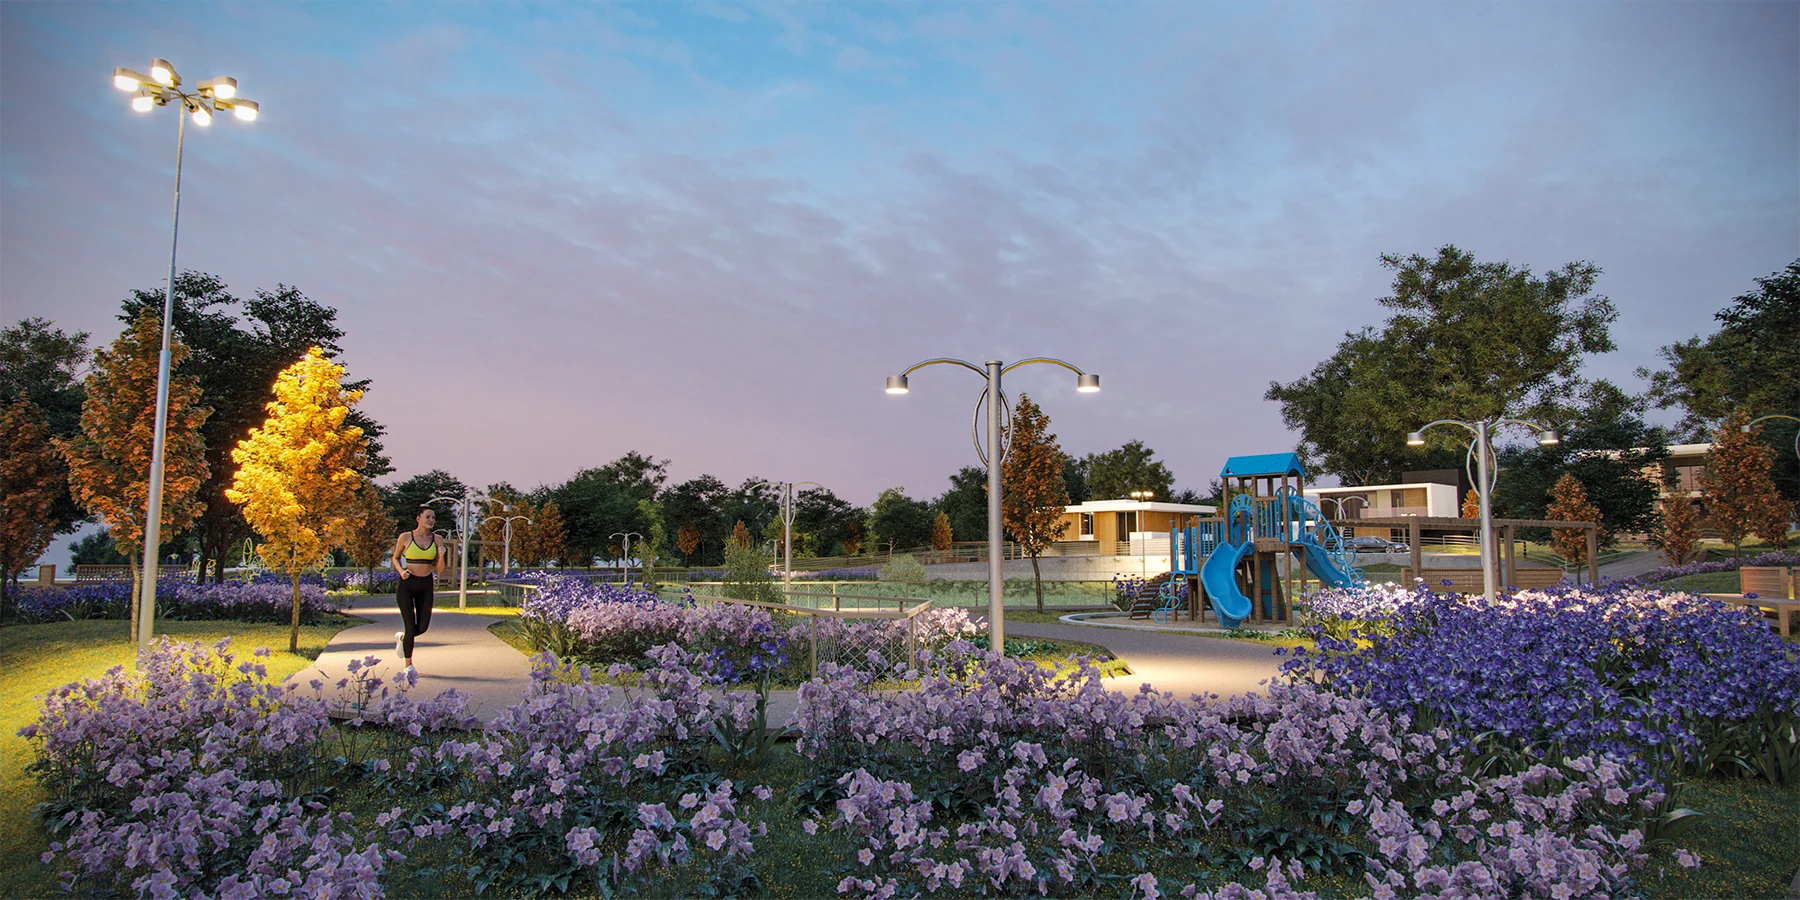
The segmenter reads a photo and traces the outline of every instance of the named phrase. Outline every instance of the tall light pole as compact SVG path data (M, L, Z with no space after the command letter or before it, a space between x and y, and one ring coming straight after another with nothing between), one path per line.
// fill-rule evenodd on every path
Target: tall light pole
M609 537L623 539L624 556L622 562L623 569L626 576L625 583L629 584L628 576L629 572L629 561L630 557L629 550L630 539L633 537L643 538L642 534L634 532L625 532L621 533L612 533Z
M503 565L502 578L507 577L509 573L510 559L510 538L513 520L523 520L528 524L534 524L530 518L522 515L515 515L511 516L490 516L484 519L484 523L498 519L503 521ZM506 507L502 509L503 513Z
M1780 419L1800 423L1800 417L1781 414L1770 414L1755 418L1741 427L1741 433L1751 433L1752 427L1764 421ZM1795 455L1800 458L1800 430L1796 430L1795 439Z
M1005 435L1010 429L1011 413L1001 389L1002 374L1025 365L1040 363L1057 365L1078 374L1077 392L1094 393L1100 390L1099 377L1059 359L1038 357L1003 365L1001 361L988 360L982 368L961 359L945 358L928 359L886 379L886 393L904 394L909 392L908 375L922 367L939 364L957 365L983 376L988 384L977 402L971 423L971 430L977 454L988 470L988 525L990 650L997 657L1004 655L1004 607L1002 499L1002 465L1009 449ZM979 436L980 411L983 401L987 404L987 448L984 452Z
M183 89L181 77L167 60L152 59L149 77L123 67L115 67L112 80L117 88L133 93L132 109L143 112L175 102L178 106L177 161L173 202L169 275L165 291L158 379L144 537L144 555L140 593L138 652L146 650L153 635L168 406L171 372L171 341L174 285L179 218L180 181L185 135L185 113L192 115L198 126L209 126L216 112L230 109L239 120L254 121L260 111L257 102L237 97L235 78L217 77L200 82L191 92Z
M1552 446L1560 443L1560 435L1556 430L1521 420L1504 418L1472 422L1452 419L1436 420L1409 434L1406 441L1409 446L1422 446L1425 442L1424 431L1441 424L1461 426L1473 435L1480 522L1479 548L1483 577L1483 594L1486 605L1493 606L1497 601L1492 540L1491 489L1497 474L1492 462L1491 431L1503 425L1517 425L1539 432L1539 446Z
M796 515L795 500L795 489L801 485L824 486L816 482L782 482L764 481L751 486L753 488L768 485L777 487L780 492L780 516L784 527L783 550L783 561L784 577L783 581L784 599L791 590L791 573L793 525Z
M459 610L467 608L467 558L469 539L472 521L472 505L478 501L485 502L492 499L484 495L478 495L466 488L461 498L447 496L435 497L427 501L427 505L438 502L449 502L458 504L456 525L460 543L458 566L459 572L459 585L458 590Z

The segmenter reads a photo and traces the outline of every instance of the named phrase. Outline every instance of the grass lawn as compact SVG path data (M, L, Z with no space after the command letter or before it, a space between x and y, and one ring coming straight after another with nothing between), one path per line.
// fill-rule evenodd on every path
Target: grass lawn
M1734 570L1722 572L1704 573L1680 577L1651 585L1655 588L1668 591L1682 591L1694 593L1739 593L1741 584L1739 573Z
M130 665L136 656L129 642L129 622L122 620L87 620L0 627L0 659L5 660L5 680L0 685L0 820L8 824L0 833L0 881L7 896L34 896L51 892L54 876L36 859L48 843L44 832L29 814L44 796L24 769L33 756L30 744L16 732L36 719L42 697L66 684L97 676L116 665ZM233 648L244 658L260 646L273 651L265 663L272 680L278 681L309 666L336 632L367 621L350 616L327 615L323 624L300 628L299 654L287 653L290 631L287 625L255 624L227 621L158 621L155 632L181 641L233 639ZM42 889L17 890L24 884L36 884Z

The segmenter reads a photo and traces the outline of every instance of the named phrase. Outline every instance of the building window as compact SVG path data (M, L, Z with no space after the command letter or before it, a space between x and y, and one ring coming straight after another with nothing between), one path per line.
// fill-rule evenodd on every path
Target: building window
M1078 515L1079 523L1079 536L1085 538L1091 538L1094 534L1094 522L1092 513L1081 513Z
M1137 530L1137 513L1133 511L1118 512L1119 532L1119 539L1128 540L1130 535Z

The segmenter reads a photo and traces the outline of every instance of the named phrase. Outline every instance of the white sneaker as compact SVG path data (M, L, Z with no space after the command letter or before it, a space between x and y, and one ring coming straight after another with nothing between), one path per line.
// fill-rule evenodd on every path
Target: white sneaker
M417 671L413 665L409 664L402 670L401 675L405 677L417 678Z
M395 652L398 657L404 653L404 631L397 631L396 636Z

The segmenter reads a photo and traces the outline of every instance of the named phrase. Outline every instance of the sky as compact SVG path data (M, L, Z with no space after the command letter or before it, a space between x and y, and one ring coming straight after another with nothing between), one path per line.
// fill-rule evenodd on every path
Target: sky
M1430 254L1445 244L1542 272L1584 259L1603 269L1597 290L1618 305L1617 348L1586 368L1636 391L1662 345L1715 330L1712 313L1800 255L1800 3L653 3L40 3L0 2L0 319L40 316L109 344L122 298L167 278L176 129L174 108L134 113L110 72L166 57L188 82L231 74L262 117L187 129L177 264L221 276L240 297L285 283L338 310L349 376L373 379L363 407L382 424L397 479L441 468L472 484L552 485L634 450L669 460L670 484L699 475L820 482L860 505L892 486L927 500L976 457L968 426L982 381L952 366L917 371L904 398L883 394L883 378L921 360L1062 358L1102 377L1103 392L1077 395L1074 375L1053 366L1024 366L1005 381L1043 406L1064 449L1078 455L1144 440L1187 487L1203 490L1229 455L1289 451L1297 441L1264 391L1307 374L1350 331L1381 322L1390 280L1380 254Z

